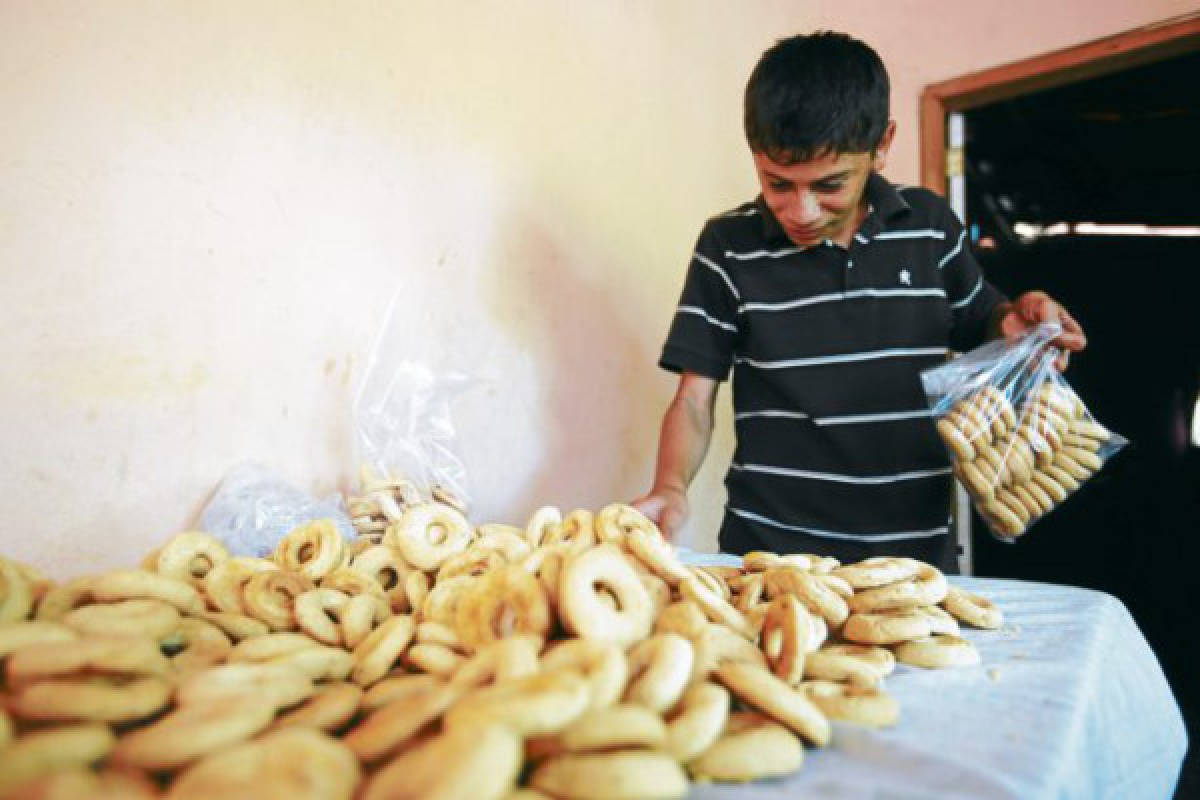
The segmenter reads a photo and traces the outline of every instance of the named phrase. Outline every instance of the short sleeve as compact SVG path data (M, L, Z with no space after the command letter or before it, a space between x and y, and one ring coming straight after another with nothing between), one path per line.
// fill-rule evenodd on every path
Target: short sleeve
M986 280L966 241L966 230L949 207L944 207L943 226L947 234L945 241L949 249L941 257L938 264L952 316L950 347L959 352L965 352L982 344L988 336L987 327L993 311L1006 297Z
M695 372L719 381L726 380L732 363L738 334L740 296L722 251L709 225L701 233L691 259L678 305L667 336L659 366L673 372Z

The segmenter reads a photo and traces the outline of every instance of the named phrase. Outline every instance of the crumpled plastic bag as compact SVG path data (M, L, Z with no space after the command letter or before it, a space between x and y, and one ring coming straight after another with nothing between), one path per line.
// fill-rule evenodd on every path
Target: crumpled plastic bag
M368 363L367 373L354 404L354 424L360 464L381 477L411 480L427 498L435 487L449 492L465 506L471 504L467 470L459 452L456 432L450 407L451 400L475 382L469 375L453 370L436 371L424 363L410 359L391 361L381 357L381 348L377 347Z
M336 493L324 499L318 499L284 481L266 466L251 461L236 466L226 475L200 516L202 529L220 540L233 555L269 557L286 534L301 524L320 519L331 519L345 539L352 540L355 534L341 495Z

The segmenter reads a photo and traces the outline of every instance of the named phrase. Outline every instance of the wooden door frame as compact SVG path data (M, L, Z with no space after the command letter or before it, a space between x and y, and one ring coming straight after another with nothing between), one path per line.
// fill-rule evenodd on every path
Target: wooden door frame
M946 118L948 113L965 110L1029 93L1099 76L1200 50L1200 11L1188 14L1080 45L962 76L927 86L920 97L919 115L921 184L943 196L946 191Z

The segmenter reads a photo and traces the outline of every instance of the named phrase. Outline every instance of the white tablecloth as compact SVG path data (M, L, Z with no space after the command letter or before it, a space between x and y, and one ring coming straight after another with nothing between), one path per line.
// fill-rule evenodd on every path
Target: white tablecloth
M928 670L900 665L885 685L901 707L899 723L890 729L874 730L836 722L831 746L807 751L803 769L787 779L749 784L695 786L691 798L872 798L894 800L925 798L1020 798L1112 798L1116 800L1171 798L1188 744L1182 715L1156 658L1125 606L1111 595L1081 588L1011 580L952 577L951 582L997 601L1005 615L1005 626L994 632L963 627L963 635L977 645L983 664L972 668ZM728 557L686 553L688 563L730 563Z

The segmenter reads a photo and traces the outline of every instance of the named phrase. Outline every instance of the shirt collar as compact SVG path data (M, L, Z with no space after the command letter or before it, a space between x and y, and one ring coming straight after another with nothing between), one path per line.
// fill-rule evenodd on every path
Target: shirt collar
M878 173L872 171L868 178L864 193L870 210L860 229L865 235L870 236L884 228L885 223L898 215L912 210L894 185L889 182ZM760 213L762 221L762 234L767 241L789 241L785 232L765 202L763 196L759 193L754 202Z

